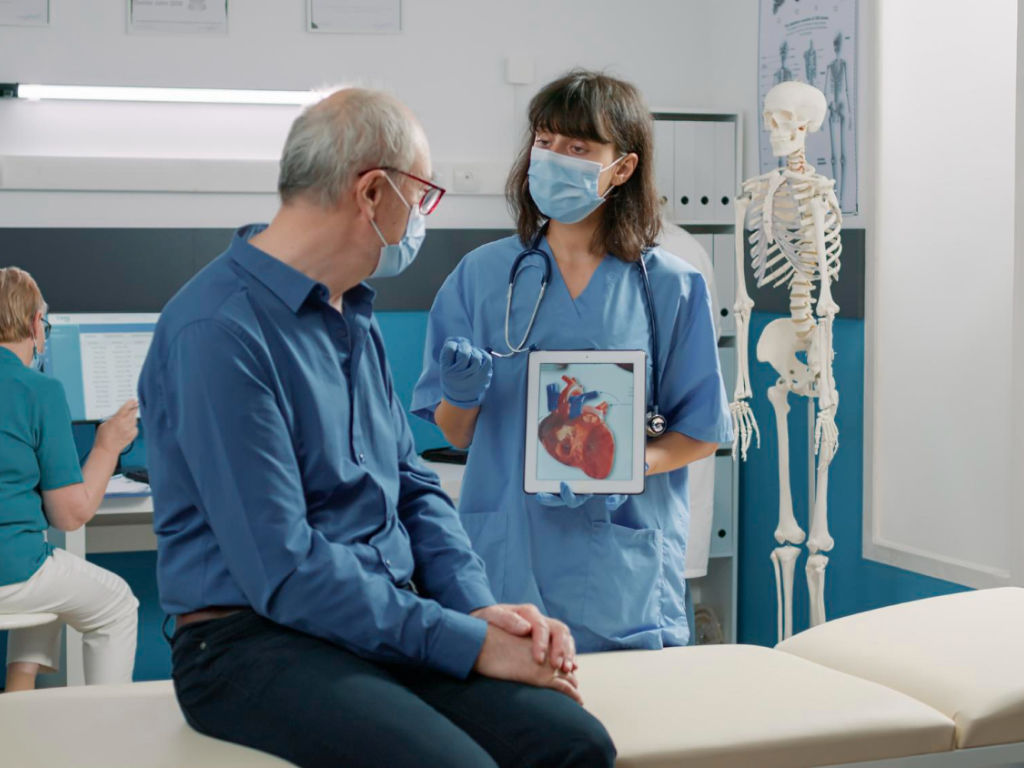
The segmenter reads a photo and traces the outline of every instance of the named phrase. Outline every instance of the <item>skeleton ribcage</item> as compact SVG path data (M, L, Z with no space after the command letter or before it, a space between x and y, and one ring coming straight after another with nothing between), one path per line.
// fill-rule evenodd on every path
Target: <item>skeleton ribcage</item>
M829 189L828 180L821 176L823 184L815 183L815 179L804 181L785 177L772 193L774 185L771 177L763 177L744 187L744 192L751 195L751 203L748 209L745 228L752 231L749 237L751 262L758 286L766 285L791 287L794 281L812 283L820 280L819 259L815 242L813 220L808 202L814 194ZM840 215L831 203L825 211L824 233L827 268L831 282L837 279L841 264Z

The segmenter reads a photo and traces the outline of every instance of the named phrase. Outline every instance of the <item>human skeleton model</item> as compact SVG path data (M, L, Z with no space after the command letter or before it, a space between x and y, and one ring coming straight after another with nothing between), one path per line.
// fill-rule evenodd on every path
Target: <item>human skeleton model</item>
M731 409L736 429L736 444L744 461L753 436L761 439L748 401L752 395L748 370L749 324L753 302L746 290L744 275L744 235L750 229L751 264L758 285L787 286L790 297L790 317L774 320L765 327L755 349L759 361L769 363L779 375L775 385L768 389L768 398L775 410L779 445L779 522L774 536L779 545L771 555L777 587L779 639L792 634L792 592L795 564L806 535L794 518L789 476L788 399L790 393L818 401L814 438L817 459L816 482L809 535L805 538L809 553L806 569L810 599L810 625L825 622L824 579L828 558L823 553L831 550L834 543L827 529L827 471L838 446L838 431L834 420L839 400L832 371L833 345L833 320L839 309L832 296L831 285L839 273L841 213L832 182L805 162L805 135L820 128L826 113L825 96L815 88L800 82L784 82L771 89L765 97L764 113L765 129L770 130L773 155L786 157L786 166L744 182L736 204L736 268L737 382ZM816 305L812 298L815 282L821 283Z

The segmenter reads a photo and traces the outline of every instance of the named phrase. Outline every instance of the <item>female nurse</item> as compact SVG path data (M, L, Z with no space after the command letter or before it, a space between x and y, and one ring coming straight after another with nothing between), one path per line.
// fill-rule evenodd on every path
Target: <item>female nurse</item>
M44 350L50 324L45 320L46 306L35 280L21 269L0 267L0 613L56 613L61 622L14 630L8 636L6 692L33 689L39 669L52 672L58 668L63 622L83 633L84 676L87 684L131 683L135 657L138 602L125 581L118 576L46 542L45 533L49 526L72 532L88 522L96 512L121 452L137 435L137 402L131 400L97 429L94 445L84 466L80 466L64 390L59 381L34 370Z
M413 412L436 423L453 446L470 447L459 507L462 522L487 568L492 588L500 601L529 602L570 625L580 651L684 645L688 640L683 572L688 522L688 464L713 453L718 443L731 440L731 422L720 372L708 289L699 272L655 245L661 224L653 179L651 122L647 106L634 86L602 74L576 70L544 87L530 102L528 139L510 173L506 191L518 234L483 246L466 255L440 289L429 316L424 370L413 395ZM667 421L667 431L646 443L646 491L632 496L575 496L565 485L558 496L524 494L522 472L528 350L646 349L651 374L652 319L659 337L660 412ZM509 276L517 256L533 245L542 252L522 259L506 319ZM654 313L649 312L637 263L643 258L653 294ZM547 258L552 265L550 282L538 303Z

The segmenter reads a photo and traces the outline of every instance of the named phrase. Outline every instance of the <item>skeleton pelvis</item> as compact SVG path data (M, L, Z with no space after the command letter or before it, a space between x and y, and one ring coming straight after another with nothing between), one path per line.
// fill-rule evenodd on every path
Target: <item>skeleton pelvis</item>
M801 340L791 318L785 317L770 322L761 333L756 348L757 359L772 366L779 376L795 394L810 397L815 396L815 382L821 369L816 340L817 334L811 333ZM803 362L797 355L802 353L804 357Z

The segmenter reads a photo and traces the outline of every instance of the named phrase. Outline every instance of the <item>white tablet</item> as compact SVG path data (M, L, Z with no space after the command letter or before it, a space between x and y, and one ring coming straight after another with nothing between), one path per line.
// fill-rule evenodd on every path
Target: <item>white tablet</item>
M524 491L559 493L561 482L566 482L574 493L637 494L644 492L646 352L631 350L603 351L537 351L529 353L525 445Z

